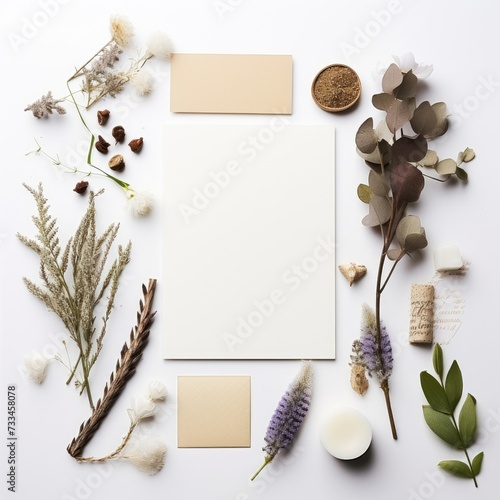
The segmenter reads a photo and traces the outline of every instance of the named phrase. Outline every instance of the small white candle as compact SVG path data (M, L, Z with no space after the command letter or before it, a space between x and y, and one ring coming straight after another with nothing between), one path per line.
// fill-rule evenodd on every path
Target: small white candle
M320 433L320 440L326 450L333 456L339 459L346 460L350 460L358 458L365 453L371 444L372 436L372 429L369 421L362 413L355 409L350 407L339 407L328 412L324 417L321 424Z
M434 259L434 263L436 271L446 271L457 270L463 267L463 261L459 249L453 245L441 247L435 249L433 253Z

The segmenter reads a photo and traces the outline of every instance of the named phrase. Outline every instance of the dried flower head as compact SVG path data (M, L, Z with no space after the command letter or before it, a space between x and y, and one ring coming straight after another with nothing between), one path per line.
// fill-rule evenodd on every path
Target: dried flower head
M136 424L141 420L154 416L156 412L156 404L151 398L147 397L134 397L131 401L131 408L127 409L132 425Z
M49 360L40 353L36 351L31 352L33 353L27 354L24 358L24 364L27 374L30 379L38 384L42 383L46 376L48 365Z
M97 111L97 117L99 125L104 126L108 122L110 115L110 111L107 109L103 109L105 110L101 110Z
M58 104L64 101L64 99L54 99L51 91L48 91L47 94L42 96L42 97L26 107L23 111L31 111L36 118L43 118L47 117L55 111L61 115L66 113L66 110Z
M160 31L156 31L151 34L149 38L146 46L148 53L163 60L170 59L172 55L173 50L173 46L171 41L169 37L165 33Z
M125 162L123 156L119 154L117 154L110 158L109 162L108 160L108 165L111 170L118 171L123 171L125 167Z
M127 207L128 212L135 216L144 216L150 213L153 207L153 197L150 193L146 192L137 191L129 187L126 190L126 195L128 200Z
M98 139L95 143L95 146L98 151L103 154L107 154L108 153L108 149L110 145L100 134L98 137Z
M148 474L155 474L162 470L165 462L166 446L161 437L154 433L145 433L136 437L127 446L123 453L120 457L128 461L141 471Z
M151 77L150 73L144 70L141 70L131 76L130 81L131 86L133 87L138 96L143 96L149 94L153 88L153 81Z
M264 439L267 444L262 448L266 453L264 463L251 479L253 480L267 464L271 462L280 450L286 450L290 447L305 417L310 405L312 392L312 365L311 361L304 361L300 371L281 399L269 423Z
M127 17L122 15L113 15L110 20L110 30L112 38L117 45L121 47L127 47L131 39L135 34L133 25Z
M154 402L158 402L162 401L166 398L167 392L165 384L159 380L153 380L148 384L147 391L147 397Z
M120 125L113 127L112 131L112 135L116 142L114 144L123 142L126 134L125 131L124 127Z

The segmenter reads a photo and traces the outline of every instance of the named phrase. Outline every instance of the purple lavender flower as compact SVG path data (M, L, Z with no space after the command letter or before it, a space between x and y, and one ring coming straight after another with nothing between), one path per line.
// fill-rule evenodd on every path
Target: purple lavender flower
M359 340L359 344L361 355L361 362L371 376L375 376L381 384L391 376L393 365L392 350L389 336L385 327L381 324L380 339L380 344L377 339L376 320L374 311L368 306L364 304L363 311L363 318L361 332L361 336Z
M312 387L312 365L311 361L303 362L301 370L282 397L269 423L264 439L267 443L263 448L266 454L264 463L250 480L256 479L255 478L267 464L271 462L280 450L288 449L291 445L305 417L311 403Z

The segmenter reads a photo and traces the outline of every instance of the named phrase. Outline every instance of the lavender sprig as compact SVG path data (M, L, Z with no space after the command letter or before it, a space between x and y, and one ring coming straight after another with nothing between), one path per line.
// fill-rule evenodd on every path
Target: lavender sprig
M360 338L355 340L352 345L351 366L364 368L370 377L375 377L378 381L385 395L389 415L392 416L392 412L389 395L389 378L392 372L393 362L392 349L390 339L385 327L380 322L380 335L378 335L377 318L373 309L364 303L362 314L361 334ZM390 418L394 439L397 436L393 422Z
M251 478L252 482L259 473L272 461L279 451L287 449L291 446L296 435L305 417L310 405L312 392L312 365L311 361L304 361L301 370L282 397L269 423L264 439L267 444L262 448L266 453L264 463Z

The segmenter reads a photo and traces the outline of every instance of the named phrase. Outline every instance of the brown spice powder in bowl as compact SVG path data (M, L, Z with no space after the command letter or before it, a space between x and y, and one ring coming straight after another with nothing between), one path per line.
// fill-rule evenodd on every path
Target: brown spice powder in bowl
M345 65L339 64L333 64L324 68L316 75L311 88L313 99L320 108L326 111L335 112L343 111L351 107L358 101L361 94L361 82L356 72L351 68Z

